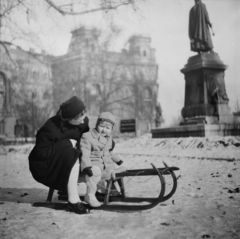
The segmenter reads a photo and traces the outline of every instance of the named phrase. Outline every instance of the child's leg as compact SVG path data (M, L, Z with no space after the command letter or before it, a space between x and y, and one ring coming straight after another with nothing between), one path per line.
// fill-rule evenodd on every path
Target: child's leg
M115 181L112 185L111 191L110 194L112 196L120 196L121 195L117 188L115 184L117 183Z
M107 193L106 192L107 186L106 180L104 179L103 179L98 183L97 187L97 191L103 194ZM116 186L116 182L113 182L112 185L111 191L110 195L113 196L119 196L121 195Z
M98 184L97 187L97 191L103 194L107 193L106 192L107 184L105 180L101 180ZM111 190L111 195L113 191L117 193L113 194L115 193L112 194L115 196L117 195L115 194L119 195L118 189L117 188L115 184L115 182L113 182Z
M97 191L101 193L105 194L107 185L105 180L100 180L100 181L97 185Z
M92 166L92 168L93 176L90 177L86 175L86 179L87 191L85 196L84 199L89 205L93 207L97 207L101 206L101 204L97 199L95 195L97 189L97 185L98 183L101 179L101 169L97 166Z

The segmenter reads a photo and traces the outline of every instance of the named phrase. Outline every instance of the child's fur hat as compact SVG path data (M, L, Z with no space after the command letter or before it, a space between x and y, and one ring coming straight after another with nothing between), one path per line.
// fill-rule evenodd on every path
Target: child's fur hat
M101 120L109 122L114 125L115 123L115 119L114 115L109 112L104 112L100 113L100 114L98 118L97 123L97 125L100 120Z

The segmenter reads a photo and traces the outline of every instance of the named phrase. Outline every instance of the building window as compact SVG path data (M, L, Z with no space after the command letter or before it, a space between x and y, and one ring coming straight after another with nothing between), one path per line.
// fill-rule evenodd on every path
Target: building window
M143 56L146 57L147 55L146 50L143 51Z

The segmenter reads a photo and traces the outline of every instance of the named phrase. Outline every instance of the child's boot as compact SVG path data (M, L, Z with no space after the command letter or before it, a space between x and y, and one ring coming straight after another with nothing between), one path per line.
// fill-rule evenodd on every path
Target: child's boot
M100 207L101 205L101 204L97 199L95 195L96 193L97 187L97 183L100 181L101 177L101 170L99 174L98 169L96 173L93 166L92 171L93 169L93 176L89 177L90 176L86 176L86 180L87 190L86 194L84 198L84 201L88 203L91 207Z
M91 207L100 207L101 205L101 204L97 199L95 195L96 191L96 184L94 185L95 181L94 184L91 179L93 177L87 177L90 179L86 182L87 186L87 192L84 198L84 201L88 203Z

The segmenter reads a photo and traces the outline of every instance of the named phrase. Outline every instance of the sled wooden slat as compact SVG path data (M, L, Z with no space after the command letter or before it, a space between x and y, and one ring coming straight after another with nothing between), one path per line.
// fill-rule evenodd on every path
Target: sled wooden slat
M156 171L157 170L152 169L134 169L132 170L128 170L124 172L118 173L117 172L116 177L120 177L133 176L145 176L158 175ZM175 171L180 169L176 167L170 167L168 168L157 168L158 172L159 170L163 175L167 175L171 174L171 171Z

